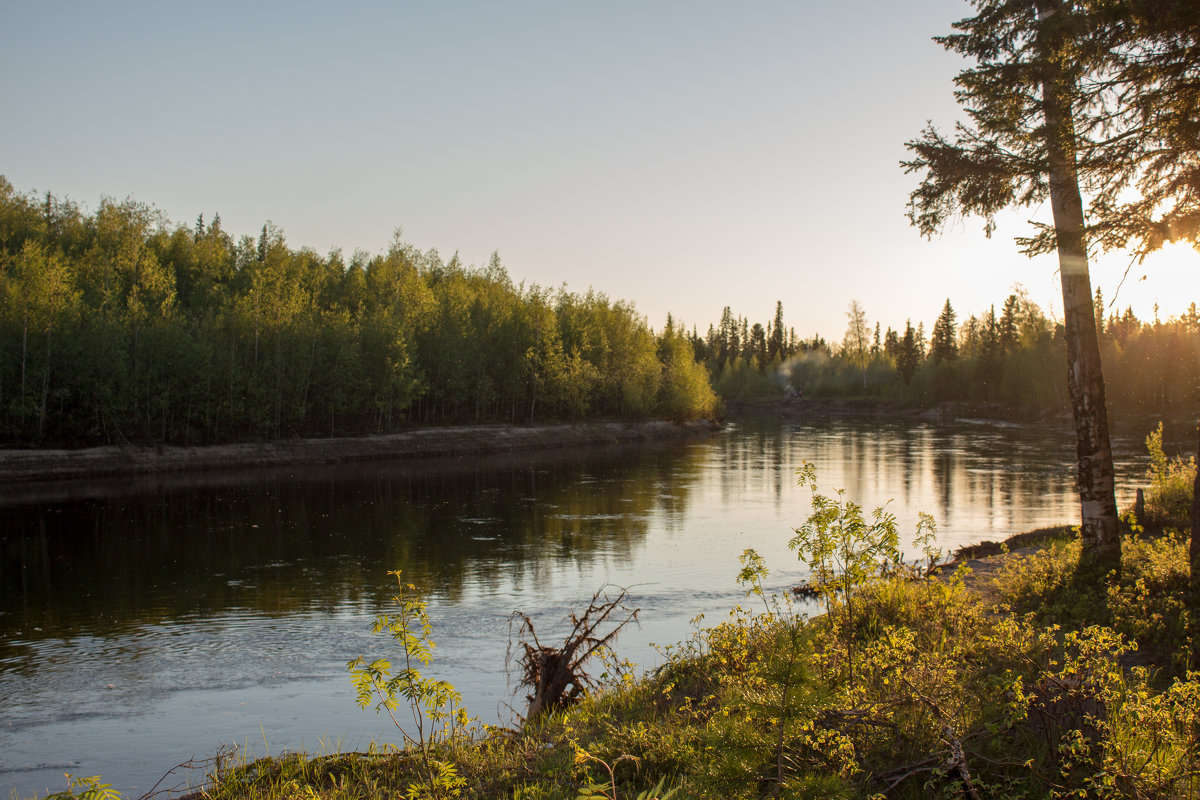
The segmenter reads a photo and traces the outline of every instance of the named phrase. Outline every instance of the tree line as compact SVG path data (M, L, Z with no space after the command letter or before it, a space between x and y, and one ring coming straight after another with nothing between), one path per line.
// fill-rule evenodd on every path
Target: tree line
M581 293L514 284L496 254L481 268L395 240L384 254L320 255L308 248L293 249L269 222L256 237L226 233L218 215L190 226L169 223L159 211L138 202L105 199L90 215L64 198L19 193L0 175L0 440L9 444L154 442L192 444L278 437L382 432L413 424L663 417L682 419L712 415L716 398L684 332L671 324L657 334L631 304L591 291Z
M709 370L714 387L724 399L780 397L791 388L804 397L829 398L868 397L903 403L967 402L1000 404L1022 413L1064 410L1070 405L1063 365L1067 356L1062 322L1049 317L1019 286L1001 303L961 319L948 297L928 333L924 322L908 320L902 331L870 323L862 306L852 299L847 312L847 329L841 341L829 342L821 337L798 339L789 331L780 350L763 349L753 335L748 346L724 348L720 328L711 327L707 337L691 334L694 351ZM1200 312L1194 302L1182 316L1142 321L1128 308L1122 313L1111 308L1097 289L1093 306L1106 379L1108 406L1116 413L1182 416L1193 412L1200 385ZM782 304L777 304L775 320L766 327L740 319L739 330L782 330Z

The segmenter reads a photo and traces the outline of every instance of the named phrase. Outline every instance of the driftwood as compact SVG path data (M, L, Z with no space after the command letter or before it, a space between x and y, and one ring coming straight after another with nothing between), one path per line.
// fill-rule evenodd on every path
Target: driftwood
M586 671L586 662L603 649L608 649L627 624L636 621L640 609L631 609L624 605L628 591L622 587L614 598L609 596L608 587L602 587L593 596L588 606L581 615L572 613L568 618L573 627L559 647L543 645L538 638L532 620L522 612L514 612L512 622L520 621L516 636L521 653L518 663L521 672L520 685L533 691L525 697L529 703L525 716L525 722L534 719L546 712L568 706L597 683ZM512 642L508 655L511 661Z

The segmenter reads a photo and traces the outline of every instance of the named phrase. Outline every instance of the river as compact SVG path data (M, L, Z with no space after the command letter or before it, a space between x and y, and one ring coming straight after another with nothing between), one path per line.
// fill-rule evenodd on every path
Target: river
M288 750L354 749L399 738L387 717L357 708L344 664L350 657L395 652L369 629L396 586L386 571L399 568L428 598L437 648L432 673L456 683L472 713L487 722L508 721L523 704L509 690L504 660L513 610L531 615L544 642L603 585L628 587L642 624L622 635L618 653L648 668L662 660L651 643L669 644L687 636L697 614L714 624L744 595L736 580L742 550L756 547L771 570L768 585L782 588L806 575L786 541L809 514L810 492L795 485L795 470L813 462L823 492L840 488L868 510L887 502L908 542L920 510L934 515L945 549L1048 525L1078 521L1071 432L1060 428L1009 424L742 420L706 440L602 447L563 452L71 483L31 500L0 493L0 790L25 797L65 788L63 773L101 776L132 799L181 761L209 756L223 744L241 746L251 757ZM1128 505L1147 465L1141 437L1115 438L1119 504Z

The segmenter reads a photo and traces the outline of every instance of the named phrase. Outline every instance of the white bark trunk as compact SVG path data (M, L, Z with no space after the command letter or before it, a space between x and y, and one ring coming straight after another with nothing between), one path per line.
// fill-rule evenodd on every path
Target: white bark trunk
M1082 560L1106 570L1120 568L1120 544L1104 384L1100 359L1084 231L1084 218L1075 160L1075 133L1071 106L1072 84L1055 59L1059 48L1055 40L1062 36L1053 32L1055 14L1061 9L1061 0L1036 0L1044 56L1043 109L1045 117L1049 184L1059 260L1064 307L1068 368L1068 386L1077 437L1078 488L1081 506Z

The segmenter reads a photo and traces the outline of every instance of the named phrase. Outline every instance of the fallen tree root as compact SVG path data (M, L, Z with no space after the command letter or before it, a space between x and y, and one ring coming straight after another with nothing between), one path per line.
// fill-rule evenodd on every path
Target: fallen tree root
M588 606L581 615L573 613L568 618L573 627L559 647L544 646L538 639L533 621L520 610L512 615L512 621L521 621L515 636L522 653L518 662L521 672L520 685L533 691L525 697L529 703L524 719L527 723L548 711L568 706L596 683L585 670L586 661L603 649L608 649L627 624L636 621L640 609L631 609L624 605L628 591L622 587L615 597L610 597L608 591L611 587L601 587L593 596ZM605 634L600 631L607 626L612 626ZM510 640L509 658L511 661L512 645Z

